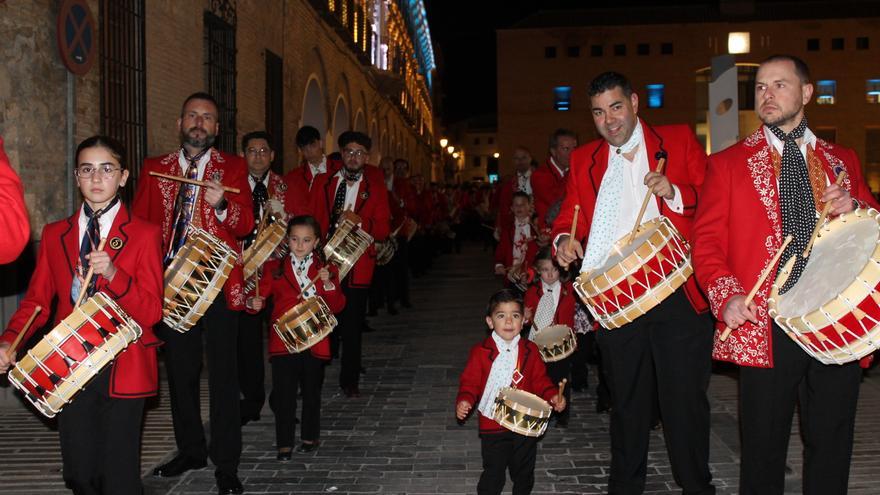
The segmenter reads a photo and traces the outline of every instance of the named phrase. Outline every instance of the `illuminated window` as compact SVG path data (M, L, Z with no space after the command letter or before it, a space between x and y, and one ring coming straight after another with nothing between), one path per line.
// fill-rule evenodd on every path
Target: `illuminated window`
M876 104L880 104L880 79L868 79L866 85L866 94L868 103Z
M647 92L647 108L663 108L664 102L664 94L665 84L650 84L646 86Z
M328 8L330 12L335 12L336 8L336 4L335 0L328 0Z
M817 97L817 104L822 105L832 105L835 103L836 93L836 81L832 80L819 80L816 85Z
M558 111L566 111L570 110L571 96L571 86L561 86L554 88L554 96L555 98L554 109Z
M353 38L356 44L357 44L359 36L359 14L358 10L354 10L353 15Z
M728 36L728 53L733 54L742 54L749 53L750 49L750 32L730 32Z

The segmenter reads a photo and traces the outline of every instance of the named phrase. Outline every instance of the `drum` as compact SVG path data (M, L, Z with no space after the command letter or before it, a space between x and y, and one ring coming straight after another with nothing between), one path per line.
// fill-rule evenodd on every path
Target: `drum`
M780 295L779 290L788 278L795 259L791 258L781 267L768 299L769 315L804 351L824 364L842 364L861 359L880 348L880 223L875 209L858 209L830 221L822 227L813 247L808 261L798 281L784 294Z
M181 333L185 333L202 317L220 292L236 260L235 252L218 239L201 229L191 226L187 235L187 239L165 271L164 278L165 282L163 320L169 327Z
M536 345L539 349L542 358L544 362L552 362L559 361L573 354L576 349L576 341L574 333L571 328L565 325L550 325L534 333L530 338Z
M636 236L632 243L627 243L630 234L617 241L611 254L603 265L590 272L582 272L576 279L574 286L576 292L588 307L596 320L606 329L618 328L645 314L684 284L693 271L690 260L689 245L666 217L660 216L639 226Z
M320 295L306 299L286 312L273 324L274 329L290 353L297 353L305 351L329 335L337 324L337 320Z
M545 433L552 410L550 404L532 393L504 386L499 392L494 404L492 412L492 418L504 427L513 432L532 437L539 437Z
M10 383L23 392L24 396L46 417L52 418L129 345L141 336L142 330L116 303L102 292L98 292L84 302L45 336L14 365L8 376Z
M351 216L340 218L338 226L333 235L324 247L323 251L327 262L338 266L340 282L344 278L357 261L375 240L366 232L358 226Z
M377 266L383 266L388 264L392 259L398 247L397 241L395 237L390 237L384 241L376 242L377 255L376 262Z
M264 264L274 253L281 254L279 248L288 244L284 242L286 237L287 222L280 218L263 229L251 245L242 254L244 279L247 280L257 273L258 268Z

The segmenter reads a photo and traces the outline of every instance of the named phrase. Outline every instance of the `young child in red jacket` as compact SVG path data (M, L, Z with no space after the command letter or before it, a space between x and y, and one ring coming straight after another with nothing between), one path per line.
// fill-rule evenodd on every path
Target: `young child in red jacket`
M538 252L535 262L535 268L538 274L538 281L527 289L524 299L525 310L524 321L532 324L529 333L529 338L532 342L536 333L548 326L555 325L563 325L574 328L575 296L571 282L561 280L560 271L553 258L550 247L544 247ZM565 380L571 382L571 355L562 360L546 363L547 373L551 380L555 383ZM567 427L570 414L570 406L556 416L557 421L556 425L560 427ZM570 391L571 387L566 387L563 392L567 403L571 400Z
M301 386L303 402L301 429L302 444L297 448L297 453L308 453L318 448L320 428L320 396L324 378L324 365L331 360L329 339L325 337L305 352L290 354L275 330L269 331L269 349L273 386L269 401L276 418L276 444L278 449L277 460L290 460L294 439L297 387ZM274 298L271 320L273 324L287 311L309 297L321 296L332 313L339 313L345 305L345 297L340 289L337 268L332 265L325 265L314 252L321 236L320 227L313 217L304 215L291 218L287 231L290 254L283 259L270 261L265 264L259 284L260 297L249 297L247 301L248 311L259 312L269 297ZM317 275L319 279L310 287L310 280ZM300 294L304 288L306 292L301 299Z
M535 226L532 221L533 210L530 196L523 192L515 192L513 196L511 208L514 217L512 223L500 226L500 233L499 240L495 253L495 266L494 271L496 275L504 276L505 286L511 288L527 284L529 279L528 270L531 266L539 248L537 240L540 233L536 231Z
M500 494L505 484L506 472L509 468L513 483L513 494L529 494L534 484L534 472L538 438L523 435L507 430L491 418L492 407L499 390L516 382L516 388L539 396L548 401L558 413L566 408L565 398L558 396L556 385L548 378L544 364L534 343L520 337L523 323L523 302L512 290L504 289L490 297L485 321L493 333L486 339L472 348L465 368L460 378L460 386L456 401L456 417L463 422L476 404L479 414L479 425L483 471L477 486L478 494Z

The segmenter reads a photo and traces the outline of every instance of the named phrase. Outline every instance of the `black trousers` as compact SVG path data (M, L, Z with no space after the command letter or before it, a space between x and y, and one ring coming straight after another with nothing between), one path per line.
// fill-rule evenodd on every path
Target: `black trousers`
M275 414L276 424L276 446L280 448L294 446L296 412L297 408L297 389L302 388L301 440L313 442L319 440L320 432L321 391L323 384L325 362L312 355L310 350L295 354L272 356L270 360L272 371L273 386L270 398L270 406Z
M659 403L666 443L674 478L685 494L714 494L708 465L710 414L707 392L711 370L711 354L713 334L708 314L700 315L695 313L682 290L678 290L653 309L633 322L615 330L599 329L597 338L612 400L611 428L612 463L608 491L613 494L641 494L645 486L649 434L655 415L655 404Z
M392 275L392 261L385 265L375 267L373 278L369 289L367 289L369 293L369 308L371 313L377 311L385 305L388 309L395 307L394 290L393 285L395 281Z
M772 334L773 368L740 367L740 397L742 445L741 482L740 494L782 494L784 490L784 472L795 403L800 402L801 428L804 444L803 493L807 495L825 495L846 494L847 488L861 371L857 361L842 365L824 365L807 354L777 326L773 323Z
M249 417L259 416L265 401L265 390L264 381L265 377L263 353L264 343L264 326L268 316L271 312L271 308L267 308L256 315L241 311L238 330L238 373L239 385L241 393L240 410L241 415Z
M559 420L568 421L572 404L571 403L571 363L572 357L570 356L561 360L553 362L545 363L548 376L553 383L558 385L564 378L569 382L564 389L563 394L567 404L566 409L558 413L554 411L553 413Z
M518 434L508 431L499 433L481 434L481 451L483 466L483 470L477 486L477 494L482 495L494 495L501 494L506 481L506 471L509 471L513 484L512 495L526 495L531 493L535 480L534 472L536 460L537 446L537 438Z
M110 368L109 366L75 397L58 415L58 426L63 463L63 479L76 495L142 494L144 489L141 482L140 461L141 431L145 399L122 399L109 397L109 386Z
M209 456L217 471L236 475L241 453L241 434L237 361L237 343L239 312L227 309L225 295L220 293L202 318L187 333L180 333L162 324L157 326L157 334L165 342L164 351L169 383L170 399L174 431L179 454L196 459L204 459ZM210 403L209 412L211 446L207 446L200 410L200 389L199 385L203 354L207 360Z
M409 264L410 249L409 242L403 238L399 238L398 248L390 264L392 273L391 277L393 280L392 287L394 299L404 305L410 305L409 284L409 278L410 262Z
M339 333L342 348L341 353L341 366L339 378L340 387L357 387L359 383L362 357L362 329L365 316L369 288L352 288L347 280L342 283L342 289L346 299L345 309L337 315L338 325L334 331Z

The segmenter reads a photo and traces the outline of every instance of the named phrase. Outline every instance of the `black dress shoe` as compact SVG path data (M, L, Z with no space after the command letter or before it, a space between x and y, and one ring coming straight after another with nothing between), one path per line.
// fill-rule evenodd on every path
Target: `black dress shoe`
M297 446L296 452L300 454L309 453L314 451L318 449L320 442L307 443L303 442L298 448Z
M258 414L244 414L242 415L241 416L241 426L244 426L251 421L259 421L260 419L260 415Z
M276 458L280 461L289 461L292 456L292 448L288 447L279 449Z
M160 477L176 477L187 471L194 469L199 469L204 468L207 464L206 459L199 460L188 457L184 455L178 455L170 461L158 467L153 470L153 475Z
M237 476L237 475L220 472L215 474L215 477L219 495L236 494L244 494L243 486Z

